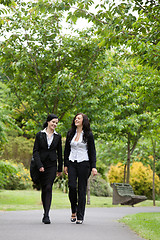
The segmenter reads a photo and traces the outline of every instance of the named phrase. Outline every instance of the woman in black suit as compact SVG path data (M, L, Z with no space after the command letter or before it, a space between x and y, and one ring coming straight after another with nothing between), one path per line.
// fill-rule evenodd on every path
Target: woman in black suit
M33 156L37 166L40 172L40 182L42 191L41 196L44 211L44 215L42 221L45 224L50 224L49 212L51 204L52 198L52 189L53 183L56 177L56 172L59 177L62 173L62 146L61 135L56 132L55 129L58 123L58 118L57 116L53 114L49 114L46 121L43 126L44 129L36 134L36 136L33 151Z
M93 135L90 128L90 124L87 116L82 113L78 113L74 118L72 122L72 126L67 135L65 146L64 157L64 170L65 174L68 174L69 196L71 207L72 214L71 217L71 222L75 222L78 224L82 224L84 219L85 208L86 200L86 195L87 181L91 171L93 175L97 175L96 164L96 153ZM78 190L77 187L77 181L78 183Z

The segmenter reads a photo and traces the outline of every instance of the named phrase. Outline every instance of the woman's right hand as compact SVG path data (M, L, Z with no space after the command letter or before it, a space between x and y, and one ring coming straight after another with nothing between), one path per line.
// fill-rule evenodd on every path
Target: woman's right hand
M64 167L64 172L67 176L68 174L68 167Z
M38 170L41 172L44 172L44 167L42 167Z

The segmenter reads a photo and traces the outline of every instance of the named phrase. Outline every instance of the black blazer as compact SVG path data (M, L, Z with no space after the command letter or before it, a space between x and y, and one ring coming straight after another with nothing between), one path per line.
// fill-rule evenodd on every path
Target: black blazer
M91 168L92 170L92 168L96 168L96 151L95 147L94 138L92 132L90 132L87 140L88 155ZM64 155L64 166L67 166L68 168L69 161L69 157L71 149L71 148L70 144L72 139L74 136L74 134L71 138L69 135L69 131L67 134L65 146Z
M43 162L47 159L49 158L52 161L57 161L58 159L58 172L62 172L62 163L63 165L62 156L62 146L61 135L59 134L54 134L54 137L49 149L48 148L46 133L41 131L37 133L36 136L33 149L33 156L35 160L36 164L39 170L42 166L43 168Z

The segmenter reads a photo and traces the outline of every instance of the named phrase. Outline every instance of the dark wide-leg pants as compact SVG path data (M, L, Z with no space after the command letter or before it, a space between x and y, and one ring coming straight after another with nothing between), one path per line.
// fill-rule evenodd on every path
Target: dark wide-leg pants
M68 179L69 193L69 197L71 205L71 209L72 213L77 213L77 218L78 220L82 220L84 219L85 207L86 201L86 197L87 181L90 174L90 165L89 161L85 161L78 163L75 161L76 162L69 161L68 172Z

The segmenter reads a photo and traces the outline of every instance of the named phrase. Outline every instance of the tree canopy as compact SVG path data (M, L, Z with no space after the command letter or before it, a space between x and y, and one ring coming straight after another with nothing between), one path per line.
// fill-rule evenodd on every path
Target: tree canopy
M101 42L99 46L113 47L122 46L122 50L126 49L127 47L131 47L132 56L138 59L141 63L149 65L160 70L160 18L159 20L160 12L160 4L158 0L153 1L145 0L135 0L117 1L113 0L107 1L99 0L101 1L80 1L75 1L70 1L70 10L71 10L68 14L68 18L74 22L80 17L88 19L88 21L94 23L94 33L101 37ZM96 12L91 10L93 4L97 10ZM75 2L77 3L76 7L74 7ZM125 51L122 51L124 56Z
M0 110L3 116L0 120L2 129L6 116L10 116L10 119L14 118L23 131L25 136L33 136L41 127L47 113L54 112L60 117L60 133L65 134L75 113L84 112L89 116L95 136L111 143L118 141L124 146L121 152L121 158L124 153L129 167L131 156L144 132L157 128L157 119L159 115L160 79L159 73L160 67L160 46L159 42L160 36L159 22L160 8L159 1L126 0L118 1L113 0L109 1L77 0L54 0L18 1L0 1L0 3L5 5L4 9L0 10L0 37L4 37L0 44L0 74L4 89L12 92L11 101L3 95L4 101ZM76 20L85 18L91 25L81 30L75 27ZM63 30L63 23L66 19L69 24L67 34ZM13 111L7 111L9 103Z
M1 67L7 83L11 90L17 96L15 106L22 110L22 114L37 121L46 117L46 113L53 112L57 114L61 120L66 113L75 107L78 109L93 95L96 90L98 81L98 77L97 73L101 67L101 59L103 59L105 48L99 48L98 41L95 37L91 37L91 31L79 31L76 36L67 35L63 34L61 25L62 11L57 12L53 2L51 5L50 2L44 1L42 7L35 3L23 3L12 8L13 13L12 16L4 17L4 22L1 34L4 36L7 30L10 35L6 36L6 40L1 43L1 50L0 54L1 60Z

